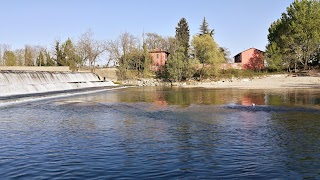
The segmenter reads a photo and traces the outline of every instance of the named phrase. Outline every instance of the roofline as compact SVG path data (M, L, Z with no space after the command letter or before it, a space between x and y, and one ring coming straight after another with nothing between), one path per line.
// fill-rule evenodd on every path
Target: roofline
M242 51L234 56L232 57L234 57L242 53L251 49L255 49L261 52L265 53L265 51L260 50L256 48L250 47L252 48L247 49L243 51Z

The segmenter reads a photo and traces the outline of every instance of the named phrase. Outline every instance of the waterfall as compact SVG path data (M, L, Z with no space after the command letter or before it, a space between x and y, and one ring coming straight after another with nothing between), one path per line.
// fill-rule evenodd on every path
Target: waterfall
M101 81L97 75L93 73L85 72L79 72L75 73L69 72L61 72L27 71L0 71L0 96L6 96L24 94L40 93L47 92L59 91L77 89L95 87L111 86L115 86L114 82L108 81Z

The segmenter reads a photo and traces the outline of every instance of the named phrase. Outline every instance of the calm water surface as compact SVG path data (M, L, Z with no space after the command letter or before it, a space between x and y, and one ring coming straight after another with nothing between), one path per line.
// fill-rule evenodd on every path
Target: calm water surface
M0 179L148 179L152 178L177 179L253 179L259 178L266 179L320 179L320 90L279 90L269 91L265 90L201 89L139 88L128 88L117 90L84 95L31 102L0 108Z

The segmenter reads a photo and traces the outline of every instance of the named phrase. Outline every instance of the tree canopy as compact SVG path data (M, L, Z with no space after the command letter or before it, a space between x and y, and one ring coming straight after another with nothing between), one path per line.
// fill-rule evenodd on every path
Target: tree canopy
M16 60L14 52L10 51L5 51L3 56L4 62L5 60L5 65L8 66L15 66L16 64Z
M269 29L267 52L267 60L269 68L277 70L286 68L291 69L303 69L305 70L315 63L319 61L318 57L319 53L320 45L320 1L316 0L296 0L287 8L287 12L282 14L281 18L272 23Z
M194 49L195 58L202 64L202 67L200 71L200 78L204 75L215 75L220 66L221 63L225 62L225 58L223 52L222 52L217 44L212 37L208 34L205 34L201 36L194 36L192 42ZM205 73L205 65L209 65L206 71Z

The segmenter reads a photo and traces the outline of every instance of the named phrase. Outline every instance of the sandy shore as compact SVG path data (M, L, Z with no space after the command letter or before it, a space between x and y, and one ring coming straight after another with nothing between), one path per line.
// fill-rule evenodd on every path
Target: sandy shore
M259 77L252 79L247 78L243 79L237 79L229 80L214 82L204 82L199 84L193 85L187 85L184 87L192 87L215 88L228 88L251 89L269 89L292 88L305 88L320 89L320 77L304 76L298 76L296 77L288 75L283 74L279 75L272 75L263 77Z

